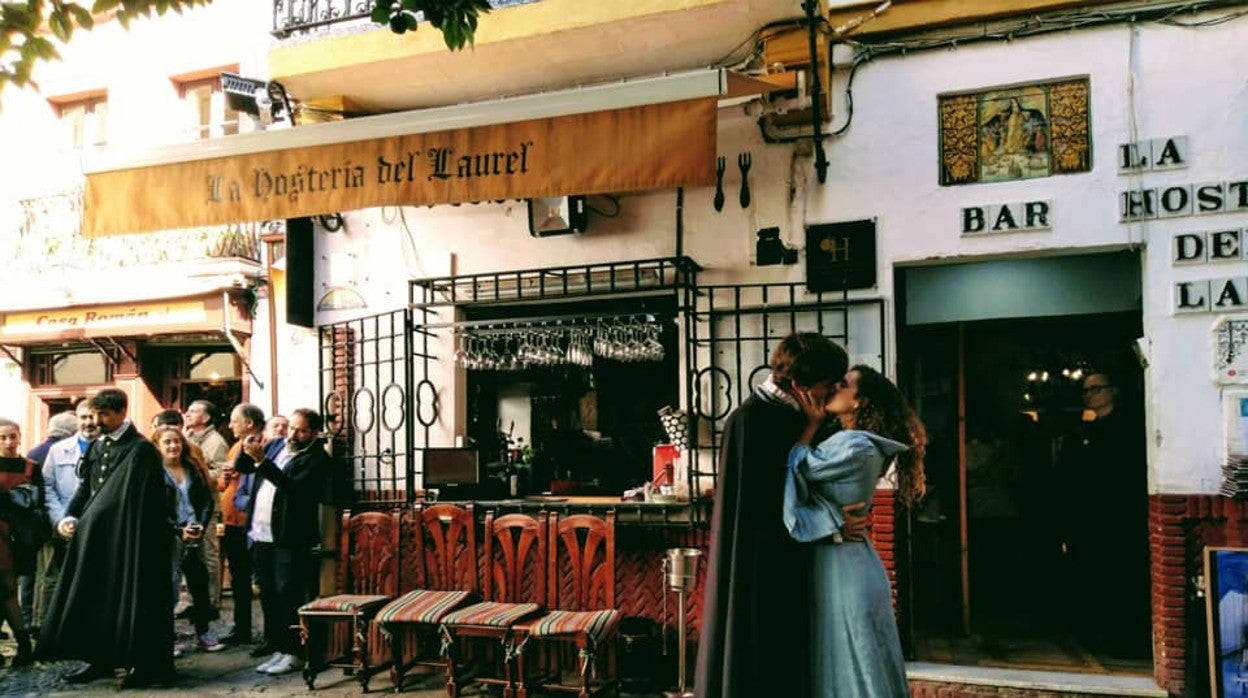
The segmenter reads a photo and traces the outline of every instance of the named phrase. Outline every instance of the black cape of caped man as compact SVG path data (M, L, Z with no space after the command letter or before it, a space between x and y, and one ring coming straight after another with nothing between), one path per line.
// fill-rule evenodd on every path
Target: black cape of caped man
M725 427L710 533L710 547L694 689L698 698L753 698L779 696L798 698L809 695L810 551L792 539L781 520L787 457L806 423L802 411L755 393L730 415Z
M80 516L77 529L68 546L65 560L37 644L40 659L80 659L104 669L137 667L160 672L172 671L173 627L172 551L173 527L169 497L160 456L155 447L130 426L115 442L105 448L100 438L93 443L80 470L83 480L67 514Z

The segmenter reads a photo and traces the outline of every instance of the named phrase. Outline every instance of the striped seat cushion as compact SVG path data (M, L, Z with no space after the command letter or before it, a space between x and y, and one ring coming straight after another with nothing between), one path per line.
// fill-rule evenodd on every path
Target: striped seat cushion
M528 632L534 637L546 637L585 634L595 646L611 635L619 625L620 615L619 610L610 609L595 611L553 611L529 623Z
M405 594L387 605L377 614L376 619L380 624L395 623L421 623L432 624L441 622L445 615L465 602L470 593L466 591L447 591L415 590Z
M319 613L333 612L357 614L375 610L390 600L390 597L382 595L357 595L343 594L319 598L307 603L299 609L300 613L308 612Z
M538 604L524 603L482 602L452 612L445 616L442 621L444 625L465 625L499 627L509 627L521 620L542 610Z

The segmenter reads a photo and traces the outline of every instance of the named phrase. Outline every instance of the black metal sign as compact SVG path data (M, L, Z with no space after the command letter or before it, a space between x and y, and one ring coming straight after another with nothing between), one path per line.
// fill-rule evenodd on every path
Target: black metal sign
M811 225L806 231L806 280L808 289L813 292L824 292L874 287L876 283L876 240L875 219Z

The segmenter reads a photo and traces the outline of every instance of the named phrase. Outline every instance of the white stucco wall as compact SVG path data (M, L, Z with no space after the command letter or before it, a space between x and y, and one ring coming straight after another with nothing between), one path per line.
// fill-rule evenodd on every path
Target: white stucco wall
M815 208L839 212L837 218L879 215L881 255L895 264L915 264L928 260L1138 247L1144 248L1144 329L1150 353L1146 379L1146 402L1150 425L1150 491L1214 493L1220 484L1223 431L1219 389L1211 379L1212 348L1210 334L1215 315L1175 316L1172 298L1174 281L1243 275L1248 268L1243 262L1175 267L1170 263L1170 241L1175 233L1243 226L1248 218L1241 212L1120 224L1116 194L1126 189L1244 178L1248 136L1241 121L1246 98L1242 73L1244 21L1234 21L1222 26L1195 30L1151 24L1133 28L1124 25L1038 38L933 51L880 61L860 69L855 88L857 115L849 132L832 146L833 173ZM1093 167L1091 173L1012 182L941 188L938 184L936 94L1077 75L1091 76ZM1033 200L1053 202L1052 231L965 238L959 236L960 207ZM1191 164L1185 169L1128 176L1117 174L1116 146L1131 140L1188 135Z
M1177 232L1243 226L1248 215L1231 213L1120 224L1116 195L1125 189L1245 178L1248 131L1242 124L1248 105L1241 68L1248 54L1241 37L1248 24L1242 20L1199 30L1149 24L1131 28L1125 25L922 52L878 60L861 68L854 84L855 117L847 133L829 141L830 173L827 184L817 185L810 159L788 144L763 144L749 106L720 109L719 152L727 157L724 211L714 212L711 188L685 192L685 252L706 267L702 282L802 281L804 266L758 268L751 265L755 230L778 225L787 244L800 248L807 223L878 218L878 289L853 292L851 296L887 299L886 360L895 361L893 270L897 266L1124 249L1142 250L1144 326L1150 365L1146 372L1151 492L1215 493L1223 454L1220 390L1210 376L1212 314L1175 316L1171 307L1175 280L1243 275L1248 263L1173 267L1168 256L1172 237ZM364 312L321 314L322 323L401 306L408 278L546 266L670 256L675 253L675 191L622 196L619 217L591 216L589 233L537 240L527 235L524 202L403 209L370 210L349 214L347 234L318 233L318 286L324 286L330 254L349 250L360 259L356 282L370 305ZM1090 76L1093 165L1090 173L1000 183L940 187L938 173L937 94L1084 75ZM1051 231L964 237L960 236L960 208L1045 199L1053 204ZM1125 176L1117 173L1116 146L1129 141L1181 135L1189 136L1190 166L1179 170ZM736 201L740 178L734 159L746 150L754 156L750 179L754 203L743 211ZM838 93L834 127L845 118ZM607 202L591 196L591 203L609 209Z

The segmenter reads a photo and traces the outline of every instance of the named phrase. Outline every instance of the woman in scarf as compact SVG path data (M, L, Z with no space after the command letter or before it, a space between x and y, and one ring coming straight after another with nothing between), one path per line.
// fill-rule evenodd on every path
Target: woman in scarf
M784 524L795 541L813 544L811 663L811 695L827 698L895 698L909 694L898 631L891 602L890 585L883 564L869 541L842 541L843 507L850 502L872 501L877 483L895 462L898 495L903 504L910 507L924 494L924 429L895 386L877 370L861 365L851 368L825 399L807 390L796 393L808 422L789 456L783 514ZM841 429L815 446L810 445L829 414L839 420Z

